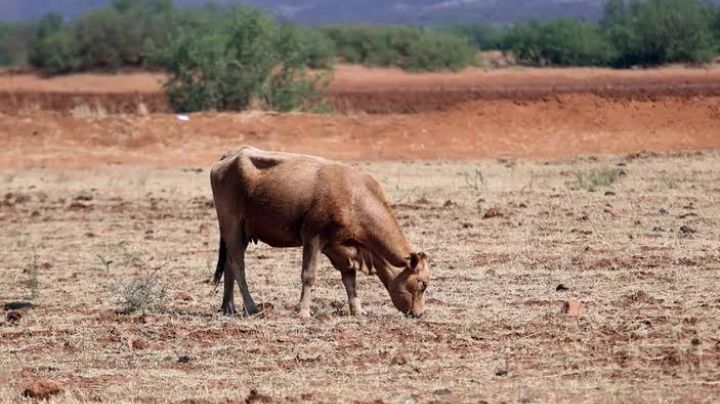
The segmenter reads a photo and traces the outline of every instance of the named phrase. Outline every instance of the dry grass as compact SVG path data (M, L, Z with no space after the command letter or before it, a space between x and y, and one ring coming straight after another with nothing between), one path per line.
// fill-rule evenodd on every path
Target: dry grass
M42 377L60 381L67 389L59 401L160 401L245 399L252 390L280 401L447 401L454 402L715 401L720 395L720 290L720 154L563 162L375 163L361 165L377 175L396 204L397 215L412 242L433 258L434 278L428 291L428 314L420 321L407 320L395 311L377 279L361 277L359 289L370 315L365 321L348 317L340 277L326 262L321 270L313 320L303 323L293 316L299 294L299 251L252 247L248 259L251 289L258 301L272 303L275 309L263 318L227 318L217 315L221 295L209 284L216 253L216 226L206 171L117 167L78 171L0 171L8 195L0 204L0 277L0 295L5 302L33 299L27 268L37 267L37 294L20 321L0 323L0 401L17 401L30 378ZM165 309L123 316L115 287L152 274L168 288ZM576 173L620 169L627 174L593 192L578 186ZM577 299L584 307L579 317L564 316L559 308L566 299ZM501 216L481 218L493 207ZM560 283L570 290L555 291Z

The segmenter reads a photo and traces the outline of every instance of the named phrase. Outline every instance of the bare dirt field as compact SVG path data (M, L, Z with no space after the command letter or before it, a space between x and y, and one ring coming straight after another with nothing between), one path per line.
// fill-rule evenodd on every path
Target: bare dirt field
M539 69L533 68L513 68L494 70L470 68L458 73L408 73L397 69L339 65L332 73L328 93L331 104L340 112L381 114L394 113L417 113L452 109L455 105L480 100L542 101L560 94L587 94L613 100L631 100L646 101L669 96L683 98L720 96L720 67L690 69L682 67L670 67L659 69L622 71L592 68ZM136 113L141 103L143 110L151 112L168 112L170 108L162 92L163 73L129 72L114 75L84 74L46 78L35 74L6 72L0 75L0 112L9 113L26 110L50 110L66 112L79 108L88 107L110 113Z
M598 69L525 69L490 71L470 69L461 73L408 74L395 70L339 66L330 89L331 98L343 115L278 114L261 112L192 114L187 122L167 113L166 101L160 91L161 74L132 73L110 76L88 74L45 79L31 75L0 75L0 123L0 166L90 166L100 163L158 164L165 165L209 164L224 150L247 142L265 148L316 153L335 158L358 160L518 158L568 158L585 155L715 149L720 147L720 69L694 69L670 68L647 71L614 71Z
M720 169L720 75L717 69L671 69L617 72L589 69L480 71L419 75L344 66L337 70L330 94L342 114L200 113L183 120L169 113L155 74L89 75L45 79L27 75L0 75L0 305L0 402L18 401L31 382L46 379L61 383L57 401L160 402L659 402L717 402L720 398ZM312 320L302 322L294 313L300 290L300 251L252 246L247 261L251 291L268 308L262 316L226 318L217 314L222 294L209 284L216 260L217 232L207 169L225 150L244 144L278 150L306 152L346 160L375 174L384 185L411 243L429 253L435 274L428 290L427 314L420 320L407 320L395 311L378 279L361 276L358 289L370 315L362 320L348 317L340 275L323 262Z
M313 320L300 322L293 311L299 295L299 251L252 247L248 259L251 288L259 300L275 307L260 318L227 318L215 314L221 299L209 282L216 257L217 234L206 169L107 167L79 169L3 169L0 176L6 196L0 205L2 278L0 293L5 304L28 300L34 307L19 310L19 320L4 312L0 328L0 400L16 401L31 379L46 378L63 384L62 401L214 402L227 400L390 402L584 402L588 401L679 402L712 402L720 398L720 295L717 288L720 251L720 153L711 152L660 156L645 155L560 162L380 162L359 164L384 182L403 228L417 248L430 253L435 275L428 291L428 313L420 320L407 320L395 311L378 280L362 276L359 287L370 316L361 320L349 317L339 276L326 262L320 272ZM117 313L128 305L128 285L145 285L153 307L134 314ZM563 314L562 303L575 300L582 306L577 313Z

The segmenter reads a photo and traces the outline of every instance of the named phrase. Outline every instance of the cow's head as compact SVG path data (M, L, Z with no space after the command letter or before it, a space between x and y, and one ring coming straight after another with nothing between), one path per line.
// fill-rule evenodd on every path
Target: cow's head
M413 253L407 258L408 263L405 269L394 279L389 288L389 292L393 303L397 309L404 313L406 316L418 318L422 316L424 312L424 294L431 277L430 268L427 257L423 252L419 253Z

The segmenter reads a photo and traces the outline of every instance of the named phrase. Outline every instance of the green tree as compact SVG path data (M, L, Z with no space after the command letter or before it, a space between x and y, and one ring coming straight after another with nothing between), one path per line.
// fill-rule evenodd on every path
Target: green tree
M278 110L309 109L320 99L314 77L309 76L305 70L308 50L302 47L303 37L295 30L287 27L283 28L268 15L255 9L242 7L237 9L223 22L213 21L180 35L158 52L158 57L171 74L165 86L170 102L177 111L188 112L211 109L218 110L242 110L254 105Z
M480 50L496 50L502 47L503 31L488 24L480 23L478 24L463 24L444 26L439 28L439 31L459 36L465 38L476 48Z
M714 9L697 0L649 0L645 2L629 2L614 0L607 3L601 25L605 35L617 50L617 57L615 64L622 67L634 65L656 65L675 62L702 63L709 61L717 52L718 44L713 38L712 26Z

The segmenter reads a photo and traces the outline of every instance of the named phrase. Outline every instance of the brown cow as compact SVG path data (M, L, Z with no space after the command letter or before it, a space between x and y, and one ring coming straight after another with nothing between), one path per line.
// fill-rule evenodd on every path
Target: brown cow
M221 309L224 314L235 314L233 298L234 281L238 284L247 314L257 313L258 309L249 292L246 281L244 257L248 243L262 241L273 247L303 247L302 272L302 290L299 307L300 318L309 317L317 264L320 253L326 255L341 274L353 316L365 314L356 293L356 270L378 275L397 309L409 316L420 317L424 311L424 292L431 276L425 253L415 253L403 234L379 184L372 176L345 164L307 155L263 151L252 147L245 147L239 150L227 152L211 170L211 182L220 230L219 257L214 279L217 285L224 274L224 293Z

